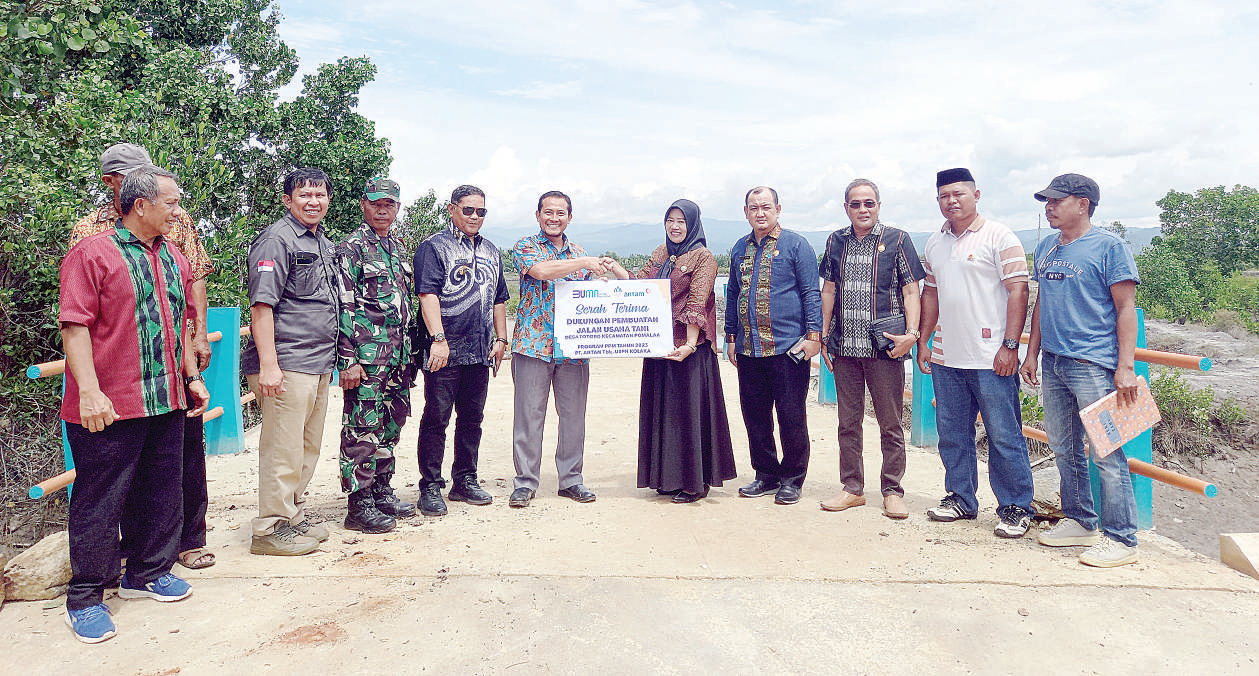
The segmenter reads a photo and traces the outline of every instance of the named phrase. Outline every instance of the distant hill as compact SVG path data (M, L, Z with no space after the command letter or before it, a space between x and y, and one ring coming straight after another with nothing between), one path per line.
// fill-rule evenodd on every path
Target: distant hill
M658 224L622 224L607 226L579 225L574 225L570 235L591 254L602 254L610 251L619 255L648 254L663 241L663 227ZM704 219L704 226L709 248L717 253L727 252L736 240L749 231L748 222L741 220ZM501 248L508 249L520 238L537 232L536 226L528 228L508 227L493 231L487 226L485 234ZM1128 228L1126 237L1135 255L1150 244L1151 238L1160 234L1160 228ZM804 235L820 255L831 231L796 231ZM1033 229L1015 231L1025 249L1029 252L1033 251L1037 241L1037 231ZM920 253L932 232L911 232L911 239ZM1043 238L1053 231L1045 226L1039 234Z

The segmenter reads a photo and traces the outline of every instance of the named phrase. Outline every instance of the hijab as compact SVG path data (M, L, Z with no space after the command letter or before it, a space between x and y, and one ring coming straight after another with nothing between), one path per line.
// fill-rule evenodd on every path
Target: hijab
M666 247L669 257L660 265L655 278L668 278L678 257L694 249L706 246L706 240L701 220L700 209L698 205L688 199L679 199L674 202L666 212L665 219L667 220L669 211L676 208L683 213L687 226L687 232L682 242L675 243L666 236Z

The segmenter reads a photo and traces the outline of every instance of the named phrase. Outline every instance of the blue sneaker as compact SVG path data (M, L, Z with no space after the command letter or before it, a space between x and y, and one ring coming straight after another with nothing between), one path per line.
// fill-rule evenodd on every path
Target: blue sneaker
M78 610L67 610L66 621L67 625L72 628L78 640L85 643L99 643L115 636L115 626L110 616L110 611L107 605L103 603Z
M192 594L191 586L184 580L168 572L155 581L138 588L133 586L125 575L122 580L118 592L119 597L126 599L141 598L148 598L162 602L172 602L181 600Z

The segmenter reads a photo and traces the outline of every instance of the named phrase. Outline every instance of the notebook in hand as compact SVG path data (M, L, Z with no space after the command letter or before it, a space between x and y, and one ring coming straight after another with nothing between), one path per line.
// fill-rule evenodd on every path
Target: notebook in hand
M1118 392L1113 392L1081 410L1080 415L1094 452L1098 458L1103 458L1127 442L1135 438L1161 420L1161 416L1144 376L1138 376L1137 400L1133 405L1121 406L1118 401Z

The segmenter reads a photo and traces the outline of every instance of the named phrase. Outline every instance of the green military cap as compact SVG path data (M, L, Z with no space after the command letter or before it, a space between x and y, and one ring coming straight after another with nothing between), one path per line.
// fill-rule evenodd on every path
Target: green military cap
M381 176L376 176L369 179L366 183L364 189L364 195L368 200L373 201L384 198L391 198L396 201L400 201L400 187L395 181Z

